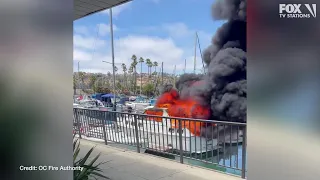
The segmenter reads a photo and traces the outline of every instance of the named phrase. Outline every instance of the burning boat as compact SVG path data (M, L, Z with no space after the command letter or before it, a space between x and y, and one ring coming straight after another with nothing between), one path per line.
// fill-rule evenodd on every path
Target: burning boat
M153 116L138 115L137 122L138 129L139 133L139 137L143 137L140 142L148 147L148 149L160 151L180 150L179 135L182 134L182 148L184 152L189 153L204 153L208 151L216 150L218 147L217 139L207 139L204 137L200 136L200 132L196 132L199 130L192 126L198 124L196 123L185 121L182 122L181 133L179 131L178 121L174 119L170 118L170 113L167 108L150 108L145 110L145 114ZM124 121L120 121L119 125L121 129L125 129L125 131L130 131L135 132L134 120L131 116Z
M191 97L187 98L181 98L177 90L171 85L166 85L162 94L156 102L155 107L145 109L144 114L128 115L123 114L123 117L117 117L118 132L121 137L130 136L134 136L135 132L139 132L139 137L140 145L152 150L161 151L182 150L186 153L198 154L215 151L219 149L220 145L229 144L242 144L242 129L235 125L227 125L217 124L209 120L212 114L210 107L203 104L196 99ZM137 125L135 126L134 115L137 120ZM181 132L179 126L179 120L181 124ZM192 85L200 85L197 83L192 83ZM180 146L180 141L182 142L181 147ZM181 134L181 141L179 138Z
M172 85L167 85L163 93L156 102L155 108L146 109L145 114L155 116L162 116L160 117L147 117L147 122L140 122L143 127L148 131L157 134L169 135L170 139L163 143L175 150L180 150L179 143L179 122L178 118L184 118L180 120L181 125L182 145L183 150L192 153L202 153L219 149L219 144L226 143L230 144L242 143L242 131L238 126L224 125L220 125L208 120L211 116L211 109L208 107L203 105L194 98L181 99L177 90L174 89ZM161 127L157 129L147 128L149 127Z
M144 115L137 115L137 125L139 132L140 143L146 144L153 149L180 149L179 142L179 133L182 133L182 146L183 150L193 153L199 153L216 149L221 142L226 143L235 143L242 142L242 129L236 125L232 126L232 123L221 125L209 120L212 119L222 122L226 121L230 122L246 123L246 102L247 98L246 61L246 0L227 0L223 1L217 1L212 7L212 15L215 20L227 20L216 32L211 45L203 52L203 60L205 64L204 74L200 75L192 74L183 74L175 84L176 89L171 85L165 85L162 93L158 99L154 107L145 110L145 114L150 115L155 115L161 117L152 117ZM124 118L118 117L116 120L119 127L119 134L124 134L127 136L134 137L135 127L133 116L129 114ZM182 118L188 118L188 120L183 120L181 129L177 126L178 122L177 117Z

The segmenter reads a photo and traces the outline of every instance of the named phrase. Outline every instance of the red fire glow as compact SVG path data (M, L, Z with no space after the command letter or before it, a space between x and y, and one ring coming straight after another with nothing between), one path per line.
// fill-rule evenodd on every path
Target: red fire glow
M157 110L146 110L145 113L149 115L158 116L163 116L163 111ZM147 121L148 120L159 122L162 122L162 118L160 117L147 117Z
M156 103L155 107L160 108L166 108L168 109L168 113L170 117L180 117L184 118L203 119L209 119L210 115L210 108L208 107L203 106L191 97L187 99L180 99L179 97L179 93L174 89L172 89L168 92L166 92L161 95L158 99ZM209 126L208 122L207 124L202 122L188 121L183 121L182 123L182 127L187 128L194 134L198 136L201 134L200 130L200 126L204 127ZM178 126L178 121L172 120L171 122L173 127L177 128ZM195 85L195 83L192 84Z

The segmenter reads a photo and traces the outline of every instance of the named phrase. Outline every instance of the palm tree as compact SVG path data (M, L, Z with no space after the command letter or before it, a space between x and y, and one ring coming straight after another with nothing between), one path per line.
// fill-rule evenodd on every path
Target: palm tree
M158 64L155 60L153 63L153 67L155 67L155 71L154 71L156 74L156 69L158 65Z
M127 85L127 75L126 77L127 68L125 64L123 62L122 64L121 67L122 65L122 70L124 74L124 79L126 88L128 88Z
M131 73L129 74L133 73L133 68L132 63L129 68L128 73Z
M153 64L151 60L149 58L149 62L148 64L150 75L149 73L149 78L150 78L152 74L151 70L152 72L152 68Z
M81 170L77 170L73 171L73 179L76 180L96 179L98 178L96 177L101 177L98 179L111 179L101 174L102 170L99 166L105 163L105 162L96 163L96 162L100 156L100 152L96 157L92 158L90 156L95 148L93 146L86 154L83 158L79 157L80 147L80 142L77 138L76 140L74 135L73 146L73 167L80 167L84 168Z
M150 72L150 68L151 60L150 59L146 59L146 64L148 68L148 74L150 77L151 70Z
M133 72L133 68L132 64L131 64L128 71L129 75L130 79L129 77L130 81L130 91L134 90L132 88L133 81L132 78L132 76L131 76Z
M144 60L141 56L139 60L141 66L140 71L140 94L141 96L142 88L142 64L144 61Z
M138 64L136 55L132 55L131 60L132 58L132 62L131 66L133 67L134 73L134 93L136 93L136 65Z

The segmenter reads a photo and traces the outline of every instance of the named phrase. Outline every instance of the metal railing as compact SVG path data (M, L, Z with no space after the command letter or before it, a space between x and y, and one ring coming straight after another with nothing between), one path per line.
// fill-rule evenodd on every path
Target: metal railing
M79 108L74 108L74 133L78 134L79 138L95 138L100 140L107 144L110 142L122 144L135 147L139 154L142 149L153 154L159 154L171 157L179 157L180 162L184 164L184 160L189 160L203 163L207 166L212 165L240 172L242 178L246 178L246 124L242 123L218 121L195 119L157 116L142 114L135 114L127 113L96 110Z

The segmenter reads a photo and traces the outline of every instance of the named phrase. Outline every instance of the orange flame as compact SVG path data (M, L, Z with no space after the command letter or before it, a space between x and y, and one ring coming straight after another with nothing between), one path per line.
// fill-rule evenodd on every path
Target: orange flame
M210 115L210 108L201 105L191 97L187 99L181 99L180 100L178 92L174 89L172 89L168 92L166 92L161 95L157 101L155 107L160 108L166 108L168 109L168 113L170 117L195 118L193 119L209 119ZM209 126L209 124L201 122L189 121L185 120L187 121L182 121L182 128L186 128L190 130L190 132L196 135L196 136L200 136L201 134L200 129L201 131L201 127ZM171 123L174 128L178 128L178 121L173 119Z
M159 116L163 116L163 111L151 110L146 110L145 113L149 115ZM147 120L159 122L162 122L162 118L158 117L147 117Z

